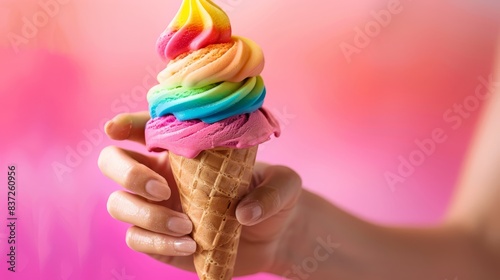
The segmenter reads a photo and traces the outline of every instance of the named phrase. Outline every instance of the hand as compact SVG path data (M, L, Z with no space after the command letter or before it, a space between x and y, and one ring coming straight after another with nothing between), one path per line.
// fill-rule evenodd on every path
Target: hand
M126 243L132 249L149 255L158 260L185 270L195 271L191 254L196 250L196 244L189 235L194 227L182 210L176 184L170 169L167 151L154 156L150 156L112 146L103 149L97 162L103 174L112 179L128 191L116 191L109 196L107 207L112 218L131 224L126 236ZM263 163L257 163L254 169L251 191L239 204L236 211L237 218L243 227L235 271L235 276L266 272L278 272L281 258L286 254L285 250L290 247L288 243L290 239L287 233L298 218L296 205L301 195L301 178L292 170L283 166L273 166ZM105 129L107 135L113 140L129 140L144 144L144 127L149 118L148 112L118 115L106 124Z

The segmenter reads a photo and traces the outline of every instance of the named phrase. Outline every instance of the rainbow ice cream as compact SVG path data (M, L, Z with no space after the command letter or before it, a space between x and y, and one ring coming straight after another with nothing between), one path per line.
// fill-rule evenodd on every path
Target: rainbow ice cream
M171 169L177 183L183 210L193 222L194 228L191 235L198 245L194 257L194 265L201 280L222 280L231 279L239 242L241 227L235 216L235 209L241 198L249 192L253 169L258 145L270 139L271 135L280 136L279 125L270 112L262 108L266 92L261 73L264 67L264 56L259 46L249 39L231 35L231 27L227 15L210 0L184 0L180 10L172 22L158 39L157 48L162 58L169 61L166 67L158 76L159 84L149 90L148 99L151 118L146 127L146 143L149 150L154 151L168 150Z
M183 1L180 10L167 28L161 35L157 43L158 52L163 59L173 59L182 54L201 49L211 44L231 42L231 27L230 22L226 14L220 8L209 1Z
M228 17L222 10L209 0L185 0L175 18L158 39L157 48L162 58L170 60L167 66L158 76L159 84L151 89L148 94L149 107L152 120L148 124L146 130L147 143L150 150L168 150L179 155L192 158L198 155L201 151L217 147L236 148L248 148L269 140L272 134L279 136L279 125L269 112L261 108L266 94L264 83L260 74L265 66L263 52L257 44L249 39L235 36L231 38L231 27Z

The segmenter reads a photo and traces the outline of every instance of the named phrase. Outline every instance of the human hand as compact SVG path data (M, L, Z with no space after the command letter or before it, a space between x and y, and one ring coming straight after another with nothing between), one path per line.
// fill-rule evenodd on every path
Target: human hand
M113 218L133 225L128 230L126 236L127 245L133 250L147 254L158 260L185 270L194 271L192 255L196 249L196 243L189 235L194 227L182 210L177 187L168 163L168 152L163 152L153 156L146 155L112 146L103 149L97 162L103 174L112 179L128 191L116 191L109 196L107 207L110 214ZM277 273L282 258L291 241L287 232L298 219L297 202L301 194L301 180L297 173L285 166L273 166L263 163L257 163L254 168L251 191L239 204L236 211L237 220L244 225L242 232L235 268L235 276L264 272ZM105 127L106 134L113 140L128 140L145 144L144 129L150 115L146 112L127 114L120 114L107 123Z

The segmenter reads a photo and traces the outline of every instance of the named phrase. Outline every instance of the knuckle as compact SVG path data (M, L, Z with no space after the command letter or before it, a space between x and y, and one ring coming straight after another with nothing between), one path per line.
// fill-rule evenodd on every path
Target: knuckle
M279 192L279 190L275 187L271 186L270 185L262 195L262 201L264 202L264 206L266 207L268 211L273 212L280 209L281 203L281 198Z
M296 204L300 197L302 193L302 179L298 173L294 170L287 166L280 165L276 166L277 170L277 175L286 178L284 185L282 187L282 191L284 192L283 196L285 197L284 200L286 200L286 205L283 205L283 209L288 209L292 207Z
M169 216L163 211L162 207L153 204L149 205L143 207L139 210L138 217L140 217L140 226L151 231L156 232L162 233L166 232L166 226Z
M142 207L139 211L138 215L140 218L142 226L143 227L147 229L154 230L158 227L158 222L156 218L156 215L153 214L153 210L149 207Z
M168 255L172 252L169 251L171 251L165 239L160 236L153 236L152 239L152 245L156 252L164 255Z
M129 166L128 166L124 172L124 183L127 188L134 190L138 189L139 184L138 180L141 176L141 175L145 174L144 166L140 164L133 164Z
M278 172L279 175L282 176L289 178L290 183L288 187L301 188L302 184L302 180L300 176L296 171L291 168L287 166L281 165L274 166Z

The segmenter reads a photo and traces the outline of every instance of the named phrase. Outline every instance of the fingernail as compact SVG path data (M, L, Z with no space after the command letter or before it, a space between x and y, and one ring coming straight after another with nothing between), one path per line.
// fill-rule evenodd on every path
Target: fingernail
M244 224L249 224L258 221L262 216L263 212L262 208L258 202L252 202L247 205L246 205L239 209L238 213L238 217L240 221L246 223Z
M192 229L192 222L189 220L184 218L176 217L170 217L167 223L167 228L172 231L181 234L187 234L191 233Z
M181 239L174 241L174 248L178 253L191 254L195 252L196 250L196 243L193 241L195 240L184 238L186 239Z
M145 188L146 192L150 194L152 196L160 200L165 200L169 198L170 196L170 191L167 185L155 180L151 180L146 183Z

